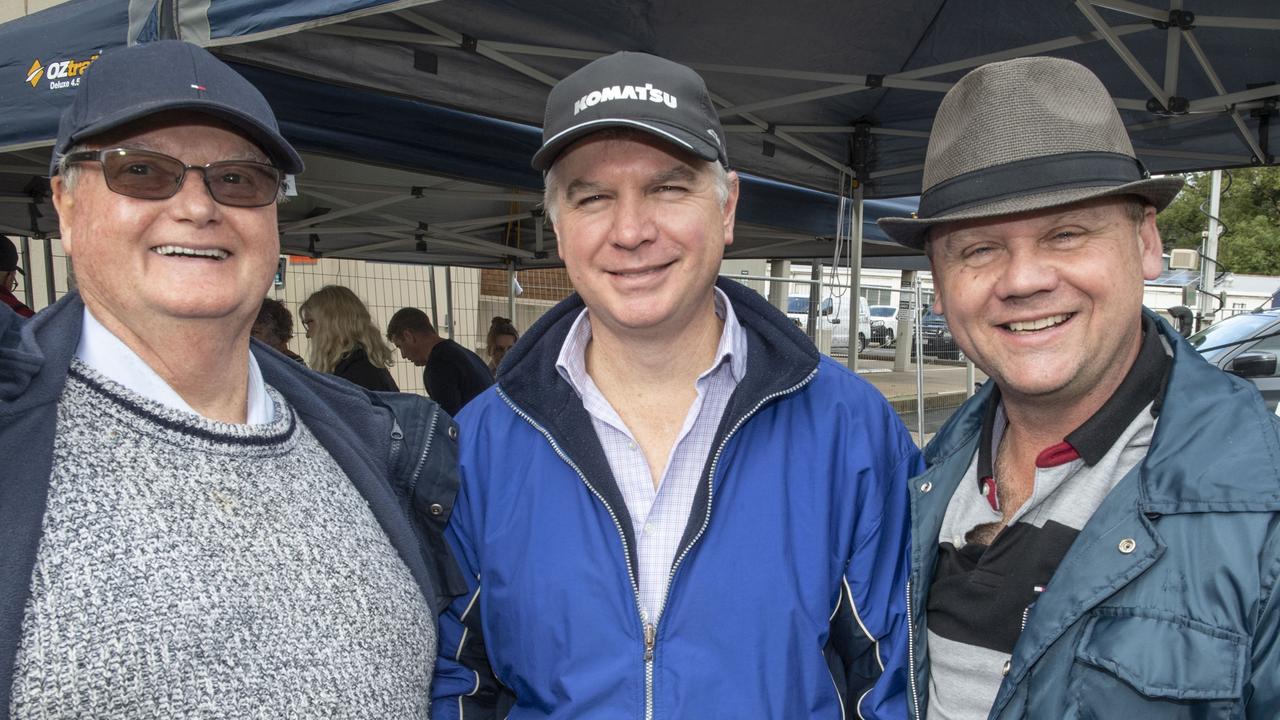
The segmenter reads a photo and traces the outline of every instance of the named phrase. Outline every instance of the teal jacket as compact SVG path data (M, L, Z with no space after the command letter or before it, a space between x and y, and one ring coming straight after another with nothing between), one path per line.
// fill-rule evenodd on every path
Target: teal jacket
M1280 718L1280 602L1275 593L1280 566L1280 423L1266 408L1254 385L1213 368L1162 320L1157 323L1174 350L1174 362L1152 444L1145 459L1121 480L1081 531L1046 590L1032 608L989 718L1119 718L1123 719ZM929 662L924 611L937 557L937 540L947 505L976 451L984 408L993 393L987 386L957 411L925 450L928 471L911 481L912 565L908 597L911 628L913 720L926 717Z

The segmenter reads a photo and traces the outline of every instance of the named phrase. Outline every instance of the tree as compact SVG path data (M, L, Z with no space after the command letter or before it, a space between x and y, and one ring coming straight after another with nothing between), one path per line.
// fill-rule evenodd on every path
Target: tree
M1280 275L1280 166L1265 166L1224 171L1220 218L1225 228L1219 239L1218 259L1222 269L1245 274ZM1207 230L1211 180L1209 172L1185 174L1187 185L1169 207L1158 216L1158 223L1166 252L1173 247L1200 249L1203 231Z

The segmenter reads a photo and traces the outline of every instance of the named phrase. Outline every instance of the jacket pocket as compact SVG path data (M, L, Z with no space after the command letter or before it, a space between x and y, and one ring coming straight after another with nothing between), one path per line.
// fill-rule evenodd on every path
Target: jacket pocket
M1239 717L1248 642L1242 635L1167 612L1132 608L1101 608L1092 613L1077 644L1068 687L1069 718L1094 719L1109 718L1179 720L1209 720Z

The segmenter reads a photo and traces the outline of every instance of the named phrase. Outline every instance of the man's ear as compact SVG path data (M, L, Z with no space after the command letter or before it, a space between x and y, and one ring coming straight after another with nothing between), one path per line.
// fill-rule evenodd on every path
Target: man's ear
M64 178L60 175L54 175L50 180L52 193L51 198L59 220L60 232L60 243L65 253L69 256L73 255L73 247L74 233L70 219L73 206L73 199L64 182Z
M1142 272L1145 280L1153 280L1160 276L1163 270L1163 247L1156 220L1156 210L1152 205L1146 205L1143 219L1138 228L1138 237L1140 245Z
M943 299L944 294L941 279L933 261L932 251L933 249L933 240L931 236L927 236L923 246L923 250L930 263L930 268L934 290L934 299L930 306L934 313L940 315L945 315L945 311Z
M729 193L723 208L724 245L729 246L734 242L734 228L736 216L736 207L739 196L740 187L738 174L730 170L727 174L729 182Z

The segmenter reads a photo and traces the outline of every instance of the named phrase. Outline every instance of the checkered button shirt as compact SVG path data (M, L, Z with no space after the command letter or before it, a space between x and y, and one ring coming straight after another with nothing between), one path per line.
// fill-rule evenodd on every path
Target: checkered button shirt
M629 429L586 371L585 351L592 337L589 313L585 308L575 321L559 353L556 369L581 397L625 501L636 540L641 608L646 622L656 623L661 613L669 575L692 508L693 501L719 425L729 399L746 370L746 337L726 296L717 288L715 292L715 311L724 323L714 361L696 380L696 395L669 455L664 474L656 490L645 455Z

